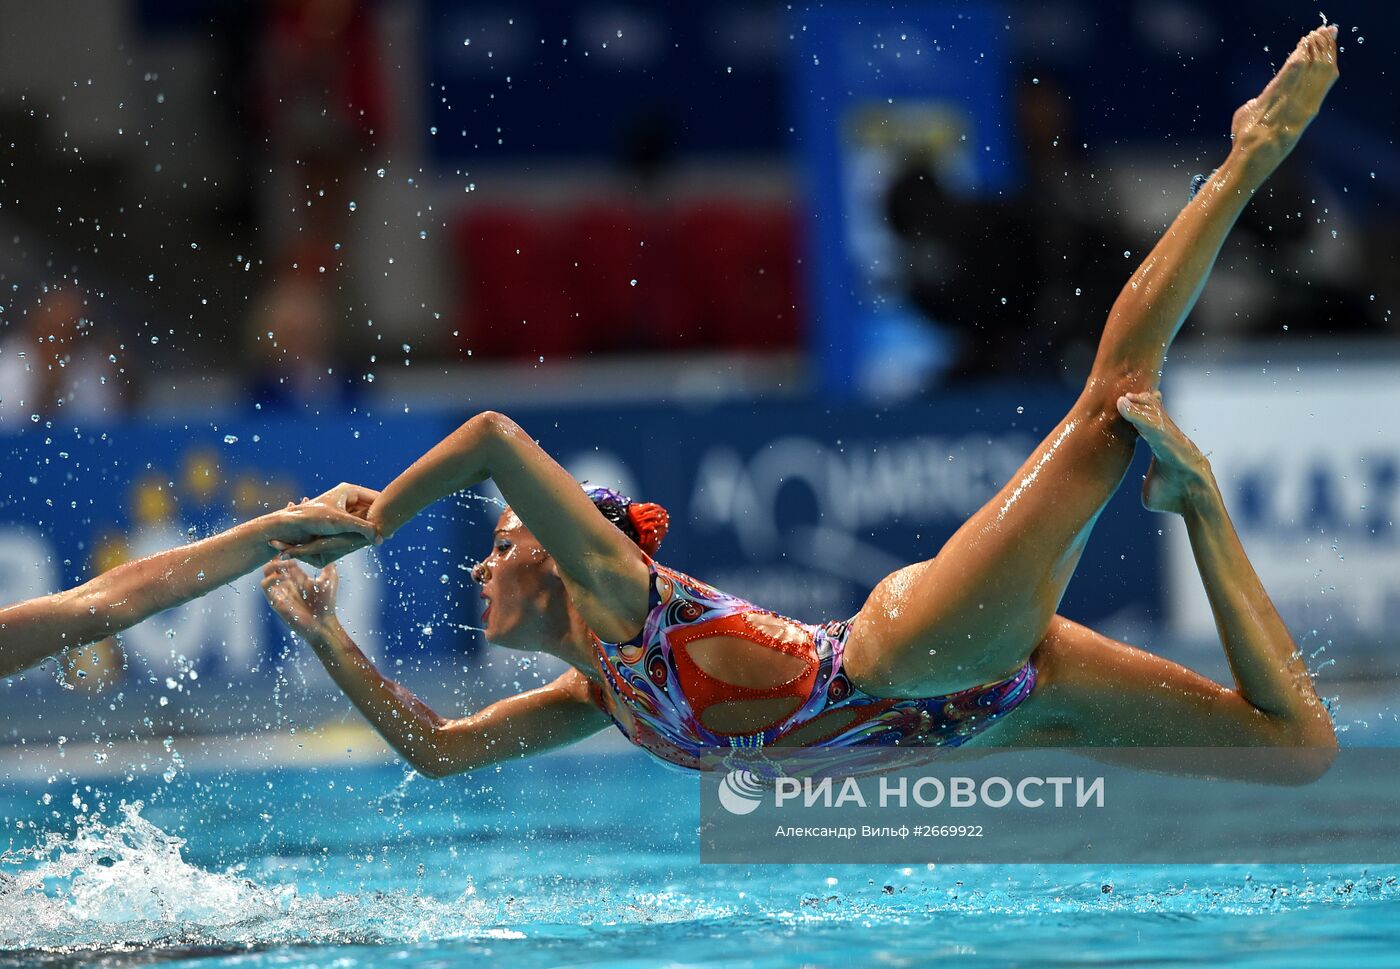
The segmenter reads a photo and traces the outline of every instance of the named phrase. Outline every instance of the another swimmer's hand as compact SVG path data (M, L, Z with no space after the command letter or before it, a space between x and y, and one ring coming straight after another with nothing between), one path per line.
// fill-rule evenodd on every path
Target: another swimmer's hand
M380 492L357 484L342 482L310 501L331 506L347 512L362 520L367 520L370 507L379 498Z
M323 645L339 622L335 614L338 573L333 565L326 567L315 577L309 575L293 561L280 556L264 566L264 577L261 583L265 596L274 610L292 630L313 646Z
M280 550L290 546L301 546L329 537L340 538L354 542L356 548L376 542L378 538L377 528L362 517L332 503L318 501L291 502L282 510L270 513L257 520L262 535L269 545Z
M287 509L315 507L330 509L349 515L356 523L356 529L308 535L297 539L279 538L268 543L275 549L318 568L323 568L342 557L368 545L383 542L377 526L367 520L369 509L379 495L378 491L350 483L342 483L313 499L305 500L299 505L289 505Z

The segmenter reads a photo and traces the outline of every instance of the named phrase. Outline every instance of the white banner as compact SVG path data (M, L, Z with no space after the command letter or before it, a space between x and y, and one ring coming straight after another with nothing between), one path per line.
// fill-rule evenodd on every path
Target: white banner
M1307 656L1328 643L1393 642L1400 627L1400 407L1400 364L1260 364L1173 370L1164 392L1167 410L1209 458L1242 541L1265 586ZM1215 639L1214 622L1181 521L1168 524L1166 599L1174 632L1193 640Z

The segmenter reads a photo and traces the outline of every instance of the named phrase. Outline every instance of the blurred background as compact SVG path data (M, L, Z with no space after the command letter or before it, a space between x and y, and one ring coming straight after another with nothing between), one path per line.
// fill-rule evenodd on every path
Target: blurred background
M12 0L0 14L0 602L22 600L348 479L379 487L468 415L487 408L508 412L578 477L668 505L675 525L662 554L667 564L808 622L850 616L885 573L928 555L1002 483L1075 397L1112 298L1192 191L1226 154L1231 112L1260 89L1319 12L1304 2L1217 4L1193 1L836 4L391 0ZM1389 701L1400 616L1400 362L1397 303L1396 13L1354 2L1326 8L1342 28L1342 80L1298 149L1245 212L1171 358L1165 392L1179 423L1208 450L1246 544L1348 730L1396 718ZM100 670L76 671L67 661L0 684L0 740L290 730L324 721L358 724L312 660L272 621L252 578L143 625L98 650ZM484 646L469 567L489 550L490 488L433 511L389 547L355 556L342 589L342 613L368 649L448 714L553 676L549 664ZM1183 532L1136 503L1142 462L1104 516L1061 611L1229 681Z

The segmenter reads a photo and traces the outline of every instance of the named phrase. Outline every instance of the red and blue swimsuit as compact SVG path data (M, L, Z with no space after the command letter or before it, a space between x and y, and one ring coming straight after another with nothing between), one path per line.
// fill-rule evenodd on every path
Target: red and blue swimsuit
M1006 680L942 696L922 698L876 698L854 686L841 669L850 620L811 625L775 614L649 559L649 611L643 630L627 643L611 644L594 637L594 661L604 684L593 688L594 699L630 740L669 764L700 770L727 769L735 748L788 747L846 748L864 746L959 746L1016 707L1032 692L1037 674L1029 662ZM804 660L802 671L789 681L770 688L744 687L709 676L691 657L688 645L713 635L744 639ZM760 729L728 734L705 725L705 712L716 704L790 698L790 710ZM764 709L783 709L784 704L768 704Z

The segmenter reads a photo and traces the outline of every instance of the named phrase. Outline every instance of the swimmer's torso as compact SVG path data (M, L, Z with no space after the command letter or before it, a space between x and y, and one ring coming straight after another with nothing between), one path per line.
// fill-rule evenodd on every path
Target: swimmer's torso
M666 762L693 769L721 769L735 750L765 747L958 746L1010 711L1031 693L1036 673L1029 663L1007 680L945 696L914 699L877 698L855 687L841 669L850 620L810 625L776 614L649 560L649 611L642 632L625 644L611 644L594 637L594 663L602 677L593 697L629 739Z

